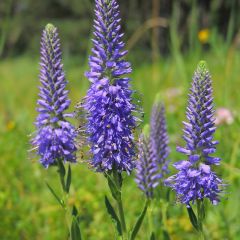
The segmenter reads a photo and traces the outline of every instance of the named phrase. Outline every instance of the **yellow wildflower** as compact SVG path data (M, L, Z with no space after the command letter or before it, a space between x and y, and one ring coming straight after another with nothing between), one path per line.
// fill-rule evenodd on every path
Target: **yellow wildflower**
M6 125L7 130L10 131L14 129L16 124L15 123L14 121L8 121Z
M203 44L207 43L209 39L210 33L209 29L205 29L207 28L200 30L198 33L198 37L199 41Z

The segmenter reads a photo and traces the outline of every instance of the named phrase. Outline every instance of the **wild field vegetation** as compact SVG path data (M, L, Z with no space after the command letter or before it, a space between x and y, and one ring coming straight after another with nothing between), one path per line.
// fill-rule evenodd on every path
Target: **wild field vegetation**
M35 158L27 151L32 148L29 143L29 136L34 130L33 122L36 114L35 109L37 95L38 75L38 60L27 57L12 59L0 63L1 93L1 143L0 154L1 158L0 165L2 170L1 179L0 208L1 213L0 232L4 239L60 239L65 232L62 221L63 213L45 185L45 180L54 185L59 185L54 169L45 170L40 166ZM148 124L150 108L157 93L166 102L168 129L170 135L171 151L170 158L173 163L183 157L175 151L176 143L181 142L181 122L184 118L187 92L194 69L199 59L204 58L208 63L213 79L216 107L228 107L234 114L234 122L230 125L224 124L219 126L216 137L220 142L218 152L222 159L222 164L218 171L228 184L227 192L219 206L209 208L206 224L210 239L238 239L240 232L238 218L240 211L238 202L240 197L239 188L240 175L238 159L240 155L239 149L240 139L238 131L239 125L239 107L240 97L238 93L239 77L238 73L240 56L239 52L230 49L229 51L202 53L197 56L193 54L181 56L184 66L184 70L179 68L175 58L161 59L154 67L148 63L140 64L134 64L134 70L132 76L134 88L138 91L143 103L145 115L144 122ZM111 221L105 212L103 198L107 191L105 178L100 174L92 172L84 161L79 159L79 163L73 167L74 184L70 201L78 206L81 211L83 235L87 239L112 239L114 234ZM173 239L194 239L194 234L185 209L186 208L175 205L174 194L171 194L167 224L168 229ZM65 67L71 91L72 107L85 95L88 83L83 74L87 67L81 65L79 59L70 60L65 58ZM139 214L142 196L131 176L124 185L123 190L127 219L132 225L135 217ZM146 220L139 239L144 239L144 228L148 227Z
M173 1L173 10L167 14L166 31L162 29L160 40L167 39L158 53L154 56L154 37L152 41L153 52L148 46L151 39L148 28L135 39L130 37L139 20L137 13L129 24L125 23L130 51L128 59L132 62L133 72L131 76L133 88L136 92L135 97L143 107L144 113L143 121L139 130L149 123L151 108L155 98L160 99L165 102L171 151L170 156L171 164L184 158L176 150L176 145L183 145L182 134L182 122L185 118L188 92L194 71L200 59L207 62L213 81L215 108L227 108L233 115L233 120L219 124L215 137L220 143L217 147L218 156L222 158L221 164L216 170L228 185L218 207L207 205L207 215L204 229L207 239L217 240L221 239L238 240L240 235L240 227L239 223L240 207L239 201L240 195L240 137L239 133L240 115L239 72L240 64L239 35L236 31L239 22L235 0L225 6L230 13L228 23L219 34L218 25L222 21L219 17L220 1L212 1L211 10L207 15L216 20L211 28L201 30L196 24L197 18L204 8L197 6L196 1L186 1L189 11L188 29L179 29L178 23L185 13L180 15L178 1ZM0 175L0 235L2 240L21 239L34 239L39 240L66 239L67 234L64 219L64 213L45 185L47 181L60 193L61 189L55 168L44 169L31 150L30 136L35 130L33 123L36 117L36 104L38 91L39 59L36 48L40 37L40 25L30 21L17 22L22 18L17 11L13 18L6 4L6 19L1 24L6 31L0 37L0 53L3 57L12 56L0 59L0 167L2 171ZM78 152L78 163L72 166L73 175L69 205L76 205L81 216L80 222L83 239L94 240L115 239L114 226L105 209L104 196L111 198L104 176L89 169L86 157ZM86 94L89 84L83 73L88 70L87 59L91 43L87 35L90 31L91 19L85 16L92 8L92 2L85 5L86 11L72 4L69 10L74 17L66 21L60 19L65 15L61 11L66 5L66 1L62 1L57 10L52 12L51 18L59 27L60 35L63 28L64 67L69 84L72 112L74 107ZM196 239L196 234L191 224L185 207L176 202L175 193L171 191L168 203L156 200L148 213L155 216L153 227L149 220L150 216L146 217L137 239L148 239L148 228L154 228L157 234L165 227L172 240ZM133 225L143 206L144 197L135 182L133 174L125 179L123 189L123 203L128 224ZM139 11L145 22L144 8L149 9L149 5L142 5L135 0L130 5L122 6L123 16L130 19L130 11L141 5ZM73 29L80 24L75 18L84 15L85 28ZM167 212L166 219L159 224L160 209ZM39 16L43 14L49 3L45 1L39 11ZM39 30L32 38L26 33L26 28L33 33ZM30 3L21 14L34 7ZM62 14L58 19L53 19L57 13ZM71 120L76 127L79 123L75 120ZM85 34L82 41L80 35L83 31ZM170 167L171 173L175 172L174 168ZM74 39L70 43L66 38ZM23 55L22 47L27 53ZM40 17L44 23L46 18ZM178 34L182 30L184 34ZM24 46L20 44L25 41Z

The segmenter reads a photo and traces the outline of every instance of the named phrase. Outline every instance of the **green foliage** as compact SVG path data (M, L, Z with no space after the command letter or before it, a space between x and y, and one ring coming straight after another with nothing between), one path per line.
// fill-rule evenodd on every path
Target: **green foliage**
M65 189L66 187L66 192L69 193L71 182L72 177L71 174L71 167L69 164L68 169L68 171L66 180Z
M62 207L64 207L65 204L56 193L52 187L47 183L46 184L47 186L50 191L55 198Z
M144 208L136 222L131 232L130 240L134 240L136 237L140 229L146 214L149 203L147 200L144 206Z
M80 230L79 223L76 217L74 217L72 218L71 233L71 240L81 240L82 238L81 239L81 234Z
M115 224L116 224L116 228L118 232L119 236L122 236L122 232L121 225L120 221L113 207L107 197L106 195L105 197L105 205L108 213L112 219Z
M198 231L199 231L199 227L198 220L192 208L193 207L188 207L187 209L189 217L189 218L194 228Z
M118 200L120 197L121 192L120 191L118 187L114 181L111 175L106 174L106 176L109 188L113 198L116 200Z

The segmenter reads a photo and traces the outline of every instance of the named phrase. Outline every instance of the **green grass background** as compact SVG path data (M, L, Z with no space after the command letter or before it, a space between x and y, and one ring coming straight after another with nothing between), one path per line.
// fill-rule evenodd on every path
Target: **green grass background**
M21 57L0 62L0 218L0 238L4 240L21 239L51 240L56 239L66 239L66 231L63 212L47 188L45 182L46 180L60 192L60 186L55 168L44 169L30 151L31 147L29 143L30 134L34 132L35 109L36 105L39 67L37 58L28 56ZM217 153L222 159L222 165L215 169L228 185L221 203L217 206L208 206L208 210L205 228L209 239L219 240L224 239L236 240L240 239L240 203L240 153L239 149L240 141L239 127L240 119L240 93L240 52L234 48L226 49L221 41L207 53L201 50L192 51L184 55L180 55L177 51L173 52L172 57L162 58L153 65L140 59L136 60L136 56L129 56L133 63L133 86L142 102L145 114L144 123L148 123L151 106L157 93L166 104L167 118L171 144L171 159L172 163L183 158L183 155L175 152L176 144L183 144L181 137L182 122L185 118L185 112L188 91L193 73L199 60L203 59L207 61L213 80L214 94L216 107L226 107L232 110L234 114L234 122L230 125L220 125L216 133L215 138L220 141ZM104 195L108 193L107 185L103 176L90 170L85 162L80 160L77 164L73 166L73 182L69 204L77 206L81 215L81 228L84 239L92 240L96 239L101 240L114 239L114 227L105 210L104 201ZM174 201L174 193L171 193L171 201L169 205L167 227L172 240L196 239L185 208ZM86 93L88 82L83 73L88 69L82 58L76 58L72 59L64 58L65 70L69 82L70 96L72 100L72 111L74 106ZM137 188L133 178L134 173L129 177L125 177L123 189L123 199L128 225L133 225L143 206L144 196ZM148 225L147 218L139 235L138 239L147 239ZM176 96L169 96L172 88L180 93ZM160 202L155 202L155 206L161 207Z

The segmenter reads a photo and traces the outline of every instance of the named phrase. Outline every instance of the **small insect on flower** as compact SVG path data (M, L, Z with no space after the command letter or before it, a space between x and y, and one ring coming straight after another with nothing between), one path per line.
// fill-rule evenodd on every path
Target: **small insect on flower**
M133 131L136 127L136 118L132 113L137 110L132 100L132 96L133 92L130 86L130 79L126 76L132 71L130 63L125 60L125 55L128 53L124 49L125 44L122 40L123 35L121 32L119 7L116 0L95 0L96 8L95 8L94 35L92 53L89 60L90 71L85 74L91 83L90 88L85 99L84 107L87 113L87 119L86 130L91 148L91 152L93 156L90 162L93 167L98 171L110 171L115 167L119 172L124 171L131 172L135 165L133 159L135 155L133 140Z
M213 110L212 83L211 78L206 66L206 63L202 61L199 64L193 77L192 86L190 90L188 105L186 114L188 121L183 123L185 127L183 131L184 133L183 138L186 143L186 147L177 147L177 151L187 155L187 160L180 161L175 163L174 166L178 171L178 173L168 178L165 182L166 184L176 191L177 197L181 202L189 206L191 202L194 203L198 200L202 200L207 197L215 206L220 200L220 193L222 190L223 182L210 167L213 165L220 165L220 158L212 156L211 155L216 152L216 146L218 142L213 140L213 135L216 129L214 122L214 108Z
M40 157L40 161L44 167L57 164L57 160L75 162L76 158L75 154L76 148L74 140L76 135L75 129L65 118L73 116L64 112L69 108L70 102L68 98L68 92L66 89L67 81L63 69L60 46L60 42L57 30L52 24L48 24L43 31L41 43L40 81L41 85L39 88L40 89L37 111L39 113L35 123L37 130L35 136L32 141L33 146L37 149L37 152Z

